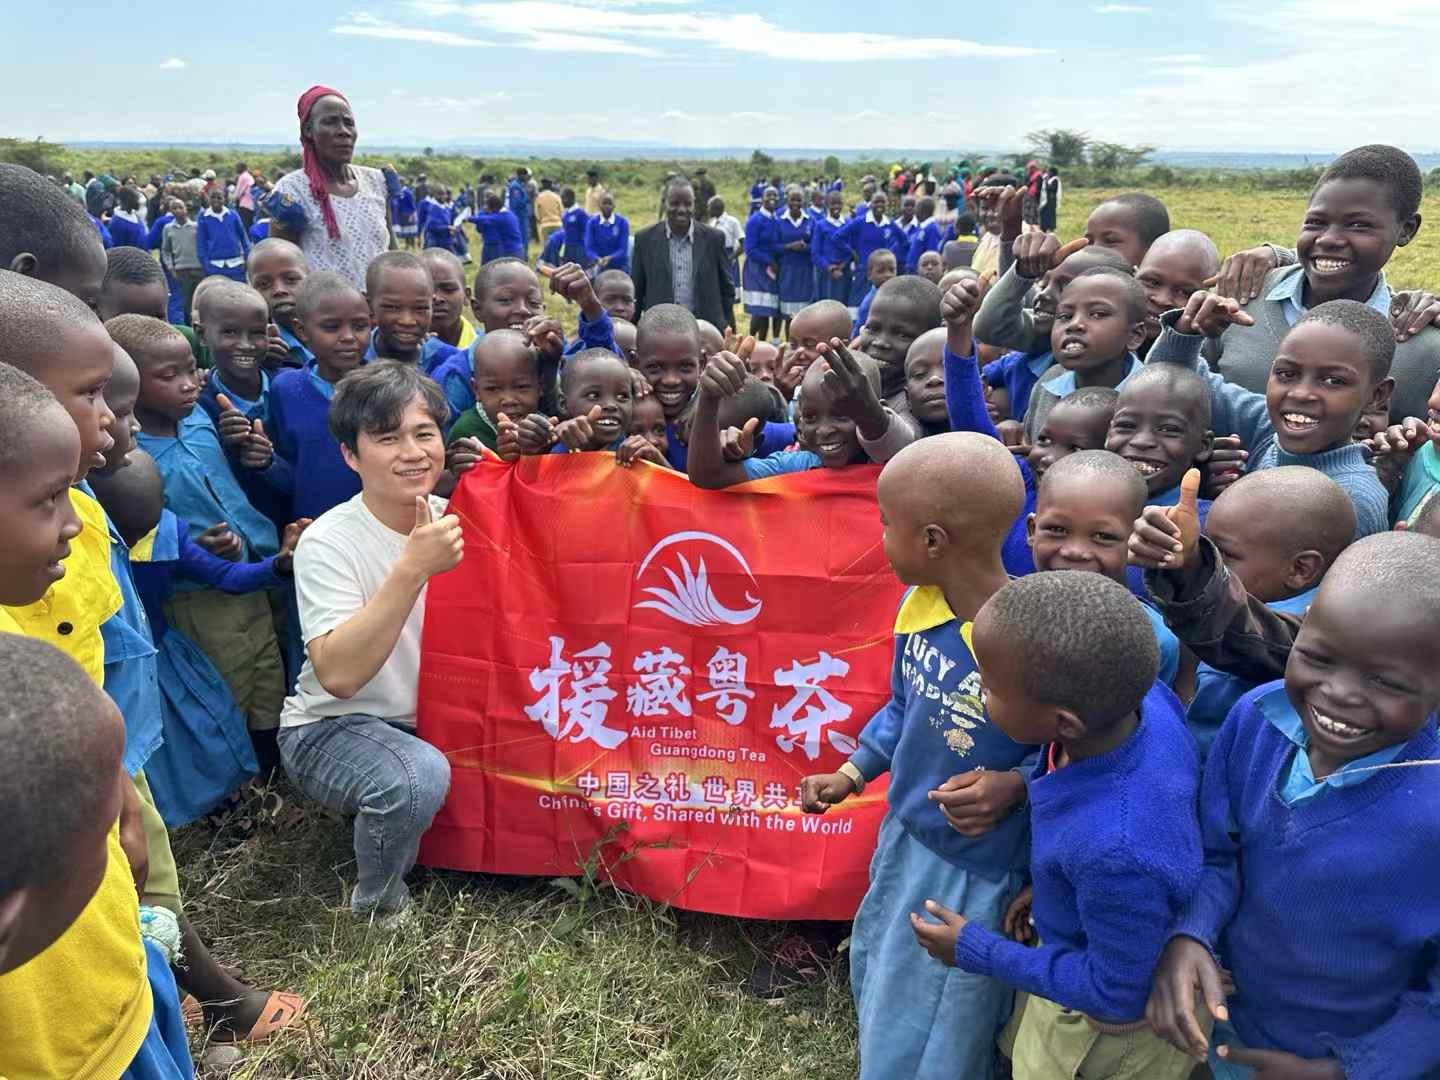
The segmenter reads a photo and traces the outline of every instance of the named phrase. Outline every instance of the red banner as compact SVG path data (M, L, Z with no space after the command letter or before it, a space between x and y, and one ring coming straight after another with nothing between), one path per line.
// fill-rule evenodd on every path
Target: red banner
M683 475L647 465L621 470L609 454L528 456L515 466L484 462L466 475L449 506L465 525L465 559L429 584L419 694L419 729L451 761L452 791L422 844L421 861L432 866L512 874L569 876L592 868L624 889L688 909L765 918L850 918L865 890L869 857L885 806L882 784L818 817L799 812L797 787L803 775L835 769L853 751L859 730L888 699L894 614L901 592L884 556L874 490L878 467L810 471L714 492L697 489Z

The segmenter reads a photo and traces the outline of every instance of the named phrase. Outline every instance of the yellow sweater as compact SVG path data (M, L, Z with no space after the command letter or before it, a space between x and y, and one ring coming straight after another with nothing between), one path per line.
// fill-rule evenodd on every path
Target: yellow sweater
M147 1034L153 1010L144 949L139 930L138 901L127 859L120 845L118 823L108 837L109 860L99 889L71 927L42 953L0 978L0 1078L11 1080L116 1080L130 1066Z

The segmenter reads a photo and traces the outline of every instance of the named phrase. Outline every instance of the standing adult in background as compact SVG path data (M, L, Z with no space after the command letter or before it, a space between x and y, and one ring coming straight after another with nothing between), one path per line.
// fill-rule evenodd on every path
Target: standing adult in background
M539 191L534 202L534 208L539 240L543 244L551 234L562 227L563 206L559 195L554 186L554 181L548 178L541 178Z
M1042 184L1039 211L1039 224L1042 231L1049 232L1056 232L1062 183L1057 168L1052 165L1046 171Z
M710 199L714 198L717 193L716 185L708 178L708 171L706 167L702 166L693 169L694 185L697 206L703 209L708 207Z
M255 203L254 178L243 161L235 165L236 176L233 199L235 207L247 232L254 221Z
M63 176L63 188L72 200L83 206L85 205L85 187L75 181L72 174L67 172Z
M598 170L591 168L586 171L587 184L585 192L584 206L586 213L592 216L599 213L600 205L600 199L606 190L601 182Z
M517 167L514 177L507 183L506 200L507 208L514 214L519 223L523 249L522 258L528 259L528 250L532 232L531 211L531 202L528 186L530 172L524 165Z
M305 253L311 271L331 270L339 273L364 293L367 267L373 258L391 246L387 187L380 169L351 164L358 135L355 118L345 95L325 86L312 86L298 100L303 167L285 175L276 184L265 204L272 216L271 236L297 243Z
M695 221L695 193L690 182L677 178L670 183L665 192L666 219L639 232L635 238L631 271L635 286L637 319L647 308L666 303L676 303L723 330L734 326L735 285L730 276L723 233Z

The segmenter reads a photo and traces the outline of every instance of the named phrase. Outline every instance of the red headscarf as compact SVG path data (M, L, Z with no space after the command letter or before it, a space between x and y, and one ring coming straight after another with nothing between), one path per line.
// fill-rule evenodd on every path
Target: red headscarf
M348 99L339 91L326 86L314 85L301 95L296 106L301 128L303 170L308 180L311 193L319 207L329 236L333 240L340 240L340 232L328 189L326 176L320 164L312 138L305 134L304 125L314 104L325 96L336 96L348 103Z

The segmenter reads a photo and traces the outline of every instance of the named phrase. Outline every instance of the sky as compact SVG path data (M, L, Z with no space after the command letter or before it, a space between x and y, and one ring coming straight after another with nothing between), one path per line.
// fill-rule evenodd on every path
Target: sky
M1170 148L1325 152L1377 140L1424 152L1440 146L1434 123L1440 67L1428 57L1440 22L1440 0L1191 0L1145 3L1009 0L1002 3L755 0L263 0L213 5L150 3L119 19L114 4L74 0L62 6L5 0L6 29L0 44L0 135L68 141L272 143L296 141L295 98L312 82L340 88L353 103L363 145L443 145L524 139L651 141L675 146L1018 149L1029 130L1078 128L1098 139Z

